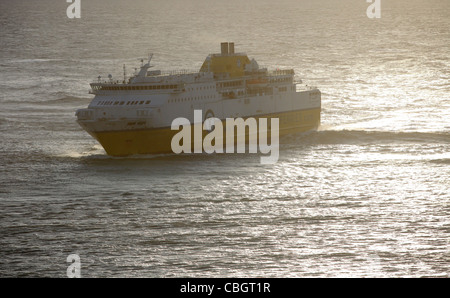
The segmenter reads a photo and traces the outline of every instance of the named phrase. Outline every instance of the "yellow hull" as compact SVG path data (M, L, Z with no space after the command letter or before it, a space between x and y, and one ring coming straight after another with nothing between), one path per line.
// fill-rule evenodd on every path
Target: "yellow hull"
M89 133L98 140L108 154L114 156L123 156L141 154L151 154L172 153L171 143L173 136L179 132L179 130L173 130L169 127L162 128L122 131L98 132L89 131ZM302 110L264 115L254 118L258 120L258 118L267 118L269 124L271 118L279 118L279 136L303 132L315 129L320 125L320 108L315 109ZM208 131L203 131L203 137L209 133ZM191 134L193 139L195 134ZM225 135L224 137L224 145L225 143ZM195 143L192 140L191 144Z

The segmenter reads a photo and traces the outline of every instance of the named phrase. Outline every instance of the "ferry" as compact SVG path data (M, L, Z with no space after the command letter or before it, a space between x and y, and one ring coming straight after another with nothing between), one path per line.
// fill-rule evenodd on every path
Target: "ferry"
M142 59L140 68L131 77L126 78L124 65L124 77L122 81L114 80L110 74L105 81L99 76L91 85L90 93L95 96L87 108L77 110L76 115L78 124L101 144L108 155L119 156L146 154L172 153L171 140L178 131L170 129L173 119L183 117L194 123L194 111L202 110L202 121L212 117L225 121L229 118L279 118L279 136L303 132L316 129L320 126L321 103L321 93L317 88L303 85L301 81L295 81L294 69L282 69L270 70L259 66L255 59L251 59L244 53L235 52L234 42L222 42L221 53L207 55L199 71L190 72L186 71L163 72L159 70L150 70L151 54L146 64Z

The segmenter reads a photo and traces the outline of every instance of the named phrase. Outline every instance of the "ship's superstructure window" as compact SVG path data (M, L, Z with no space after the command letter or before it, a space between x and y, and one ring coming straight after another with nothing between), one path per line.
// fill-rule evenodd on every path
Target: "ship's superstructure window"
M181 86L174 84L166 84L162 85L157 85L137 86L92 86L93 90L159 90L176 89L181 87Z
M272 78L270 79L271 83L276 83L291 82L292 80L292 78L290 77L280 77L282 78L275 77L277 78Z
M147 105L151 103L153 101L149 100L143 101L145 100L138 101L134 100L132 101L101 101L97 102L97 105L100 106L119 105L123 106L124 105L132 105L141 104L139 105L145 104Z
M96 104L100 106L101 105L143 105L143 104L147 105L151 103L151 100L149 100L143 101L145 100L138 101L134 100L136 101L100 101Z

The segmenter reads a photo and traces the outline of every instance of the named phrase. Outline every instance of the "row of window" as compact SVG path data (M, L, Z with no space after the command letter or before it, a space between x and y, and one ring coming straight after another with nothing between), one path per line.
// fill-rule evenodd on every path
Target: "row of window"
M130 105L141 105L145 104L147 105L151 103L151 100L144 101L142 100L140 101L102 101L98 102L97 105L100 106L119 105L125 105L123 104Z
M290 77L286 77L282 78L271 78L270 81L271 83L278 82L292 82L292 78Z
M96 85L92 86L93 91L100 90L162 90L182 88L183 87L180 83L179 85L161 85L139 86L102 86ZM188 88L188 91L201 90L212 89L215 87L211 86L205 86L201 87L193 88Z
M188 88L185 90L190 91L201 90L214 89L214 86L212 85L207 85L209 86L204 86L193 88Z
M93 91L94 90L161 90L174 89L179 88L179 85L152 85L150 86L92 86Z
M233 87L242 86L242 81L233 81L229 82L219 83L216 85L220 88L225 87Z
M203 96L191 97L185 98L169 99L168 102L170 103L174 103L190 101L194 101L208 99L212 99L216 97L213 95L206 95L208 96Z
M160 85L138 86L102 86L96 85L92 86L93 91L102 90L160 90L175 89L179 88L180 89L184 86L174 84L176 85ZM230 82L218 83L217 87L221 88L226 87L233 87L242 86L242 81L234 81ZM215 88L211 85L201 87L193 88L187 88L187 91L202 90L212 89ZM292 81L292 78L283 78L271 79L271 82L288 82Z

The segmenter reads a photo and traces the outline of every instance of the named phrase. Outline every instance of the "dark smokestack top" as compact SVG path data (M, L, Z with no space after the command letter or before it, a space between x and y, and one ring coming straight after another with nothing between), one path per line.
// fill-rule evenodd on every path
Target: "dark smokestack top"
M229 50L228 50L230 55L234 54L235 53L234 46L234 42L230 42L228 46Z
M221 54L224 55L228 55L229 53L229 47L227 42L222 42L221 45Z

